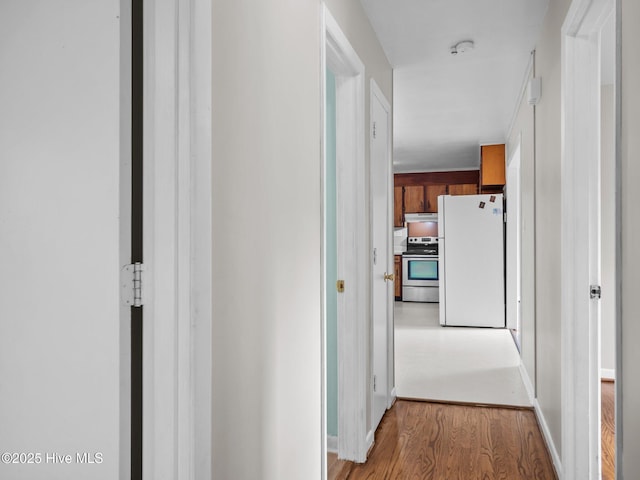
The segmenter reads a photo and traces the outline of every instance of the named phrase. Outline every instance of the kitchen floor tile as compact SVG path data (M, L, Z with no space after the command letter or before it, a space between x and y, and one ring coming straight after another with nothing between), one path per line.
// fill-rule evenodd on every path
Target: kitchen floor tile
M520 357L508 329L457 327L440 327L439 322L439 308L437 303L395 302L395 375L396 393L398 397L405 398L521 406L531 406L519 369Z

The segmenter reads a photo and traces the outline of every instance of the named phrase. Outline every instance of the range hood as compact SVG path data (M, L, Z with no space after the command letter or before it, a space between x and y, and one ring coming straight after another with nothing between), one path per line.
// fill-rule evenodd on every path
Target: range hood
M438 220L438 213L409 213L405 215L405 220L407 223L416 222L428 222L426 221L437 222Z

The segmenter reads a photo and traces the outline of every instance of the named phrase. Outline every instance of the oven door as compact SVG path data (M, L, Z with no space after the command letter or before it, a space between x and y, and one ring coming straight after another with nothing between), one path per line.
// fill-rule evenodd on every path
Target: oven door
M403 262L402 270L403 280L402 286L420 286L439 287L439 267L438 256L412 255L403 255Z

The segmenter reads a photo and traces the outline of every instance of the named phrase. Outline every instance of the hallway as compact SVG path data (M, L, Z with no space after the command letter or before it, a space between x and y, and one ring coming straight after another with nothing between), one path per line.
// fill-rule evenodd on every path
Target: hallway
M376 440L367 463L335 462L329 469L329 480L392 479L456 480L507 479L511 480L528 479L552 480L557 478L542 436L538 427L533 410L467 406L398 400L385 415L376 433Z

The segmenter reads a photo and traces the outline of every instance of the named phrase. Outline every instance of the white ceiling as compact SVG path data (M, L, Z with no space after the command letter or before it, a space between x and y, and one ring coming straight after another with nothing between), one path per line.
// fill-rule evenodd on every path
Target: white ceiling
M479 144L504 143L521 90L531 53L534 49L549 0L361 0L394 71L394 172L428 171L479 168ZM449 48L463 40L473 40L476 48L463 54L452 55Z

